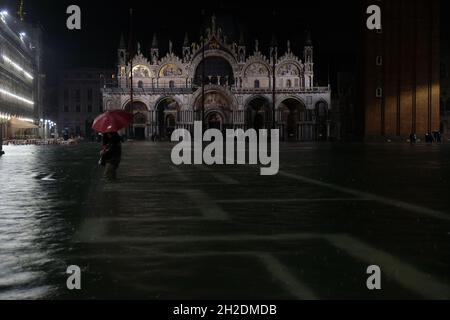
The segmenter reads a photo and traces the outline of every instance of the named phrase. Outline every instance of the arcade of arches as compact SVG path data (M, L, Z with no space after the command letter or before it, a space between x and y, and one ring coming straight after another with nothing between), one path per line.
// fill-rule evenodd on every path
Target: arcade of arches
M133 114L134 123L124 132L129 138L140 140L155 136L168 141L173 131L178 128L192 130L194 121L201 121L203 100L200 95L195 102L195 110L194 114L189 110L184 110L178 101L171 97L165 97L157 101L155 108L148 108L143 102L135 101L126 105L125 110ZM273 123L272 102L263 96L255 96L248 101L243 111L236 110L231 97L224 92L211 90L213 91L206 92L204 101L205 109L205 124L207 129L215 128L221 130L241 128L246 129L272 129ZM294 98L287 98L280 103L275 113L276 126L280 131L281 139L287 141L302 141L325 140L329 137L329 123L328 106L325 101L321 101L316 104L315 109L308 109L301 100Z

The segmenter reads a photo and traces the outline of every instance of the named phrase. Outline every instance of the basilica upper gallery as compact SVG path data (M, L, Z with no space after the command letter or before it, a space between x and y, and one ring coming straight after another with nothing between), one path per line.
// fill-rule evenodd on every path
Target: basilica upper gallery
M103 87L103 98L104 110L122 109L134 114L134 122L124 133L129 137L137 139L149 139L155 136L166 138L177 128L192 130L194 121L204 121L205 126L221 130L232 129L270 129L274 126L280 130L280 136L282 140L303 141L324 140L329 138L331 122L329 118L331 103L331 93L330 86L320 87L314 85L314 58L311 37L307 37L302 57L295 56L288 41L285 54L279 54L275 40L271 44L267 57L260 49L257 40L251 50L245 46L242 36L238 43L230 41L212 16L210 25L198 43L190 43L186 35L183 45L181 57L175 55L171 41L167 54L161 58L156 35L154 36L148 57L144 55L138 43L136 53L130 58L123 37L118 50L118 61L117 84Z

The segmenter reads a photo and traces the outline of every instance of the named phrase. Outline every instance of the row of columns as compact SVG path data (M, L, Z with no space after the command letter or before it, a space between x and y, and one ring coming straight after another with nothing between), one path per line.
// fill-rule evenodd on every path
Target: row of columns
M300 122L296 123L295 137L289 137L288 135L286 123L282 122L282 111L278 111L275 113L276 127L280 130L281 140L293 139L301 141L310 141L318 139L316 130L317 124L310 122ZM193 125L195 113L191 110L184 110L182 111L178 111L176 117L176 128L181 129L185 129L190 131L193 129ZM237 129L245 129L245 112L242 110L237 110L230 113L230 119L223 119L223 125L227 125L227 127ZM155 133L159 134L158 111L152 110L148 112L148 120L145 125L146 129L146 136L149 137ZM326 133L327 139L330 134L330 125L327 121Z

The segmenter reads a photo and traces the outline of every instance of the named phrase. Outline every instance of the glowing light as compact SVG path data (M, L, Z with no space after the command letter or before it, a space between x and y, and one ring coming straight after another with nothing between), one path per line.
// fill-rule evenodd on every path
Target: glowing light
M4 23L6 24L6 16L8 16L8 12L5 10L4 10L0 12L0 18L3 22Z
M6 55L2 55L3 59L17 70L17 71L22 72L25 76L31 80L33 80L34 79L32 75L24 70L22 67L13 61L7 56Z
M30 105L34 105L34 102L30 100L12 93L6 90L0 88L0 93L15 99Z
M34 123L34 119L28 118L17 117L19 118L17 119L27 122Z
M5 120L10 120L11 118L11 116L7 114L0 114L0 119Z

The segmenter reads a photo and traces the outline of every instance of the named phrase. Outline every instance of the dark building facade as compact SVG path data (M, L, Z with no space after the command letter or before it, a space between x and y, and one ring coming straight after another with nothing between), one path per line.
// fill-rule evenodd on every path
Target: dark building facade
M362 106L361 117L364 121L364 134L367 139L382 137L392 139L402 139L415 132L421 138L427 133L440 131L440 115L439 111L440 99L440 25L439 0L387 0L382 1L365 1L363 17L369 17L365 12L369 5L376 4L380 6L382 11L382 30L376 30L364 29L362 48L360 101Z
M103 112L102 88L114 81L114 71L96 68L78 68L63 70L59 73L58 80L57 98L58 102L58 115L57 126L60 134L66 133L71 136L75 136L90 137L92 133L91 128L92 123L96 116Z
M449 41L450 33L450 24L442 24L441 27L441 83L441 98L440 102L441 122L441 132L446 139L450 139L450 45ZM450 8L450 5L445 2L441 2L441 19L445 19L447 15Z

